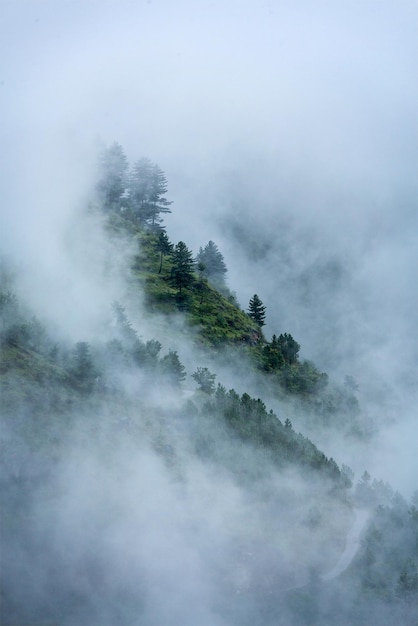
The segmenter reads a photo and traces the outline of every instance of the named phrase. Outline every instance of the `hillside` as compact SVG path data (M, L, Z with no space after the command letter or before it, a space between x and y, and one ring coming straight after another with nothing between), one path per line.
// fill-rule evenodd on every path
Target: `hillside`
M267 341L263 331L266 309L256 294L244 312L227 285L223 256L213 241L194 255L185 242L171 243L162 216L171 210L163 171L147 159L140 159L131 169L118 143L102 154L103 171L86 214L98 215L97 228L124 264L126 302L109 301L98 331L71 342L64 332L38 319L18 288L6 263L0 273L0 379L2 426L1 492L3 557L0 625L9 626L38 623L65 626L105 626L149 624L187 624L190 604L205 606L199 624L281 626L313 624L359 626L366 621L389 625L382 617L412 625L416 584L413 555L415 507L366 472L355 486L353 471L323 453L310 437L319 428L329 432L341 426L359 441L366 437L353 379L342 389L310 362L299 359L300 344L284 329ZM368 509L372 520L362 535L364 542L343 577L326 583L320 578L333 567L343 549L357 509ZM221 375L242 379L287 411L277 415L261 397L226 387ZM309 437L295 429L289 416L291 410L311 424ZM167 342L171 329L177 343Z

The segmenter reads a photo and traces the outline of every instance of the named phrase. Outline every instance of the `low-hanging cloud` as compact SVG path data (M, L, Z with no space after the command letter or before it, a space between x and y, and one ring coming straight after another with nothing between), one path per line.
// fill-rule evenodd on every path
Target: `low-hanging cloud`
M190 375L196 365L213 366L186 340L181 320L175 326L143 316L140 292L128 296L127 268L136 246L110 241L94 208L97 147L119 140L131 162L145 155L160 165L166 174L173 213L165 219L171 240L185 240L195 252L212 238L220 247L228 268L228 284L244 309L255 291L267 306L266 334L289 332L302 344L302 354L340 381L349 373L359 382L359 399L380 430L372 445L352 446L338 435L319 433L316 442L329 456L394 483L409 494L413 491L417 344L415 335L417 244L417 86L414 78L416 2L313 3L201 2L57 2L36 0L2 5L0 89L4 133L0 227L1 253L15 274L17 294L61 337L71 341L108 339L111 302L127 299L129 316L139 334L164 340L163 350L176 348ZM98 415L78 415L81 425L30 511L36 522L35 533L28 531L30 556L43 555L36 586L30 573L22 580L27 552L18 553L10 580L19 599L43 613L51 588L63 594L63 607L72 604L65 588L90 599L75 617L69 611L63 623L76 623L79 616L93 624L136 623L139 604L146 624L243 624L252 599L228 621L226 585L231 594L254 592L260 573L271 572L278 589L286 576L306 576L309 566L323 567L321 549L330 561L344 540L348 513L338 534L338 512L321 492L321 503L330 514L334 542L328 554L329 537L318 533L314 544L304 508L296 503L313 495L300 476L271 474L265 485L265 499L242 488L228 475L195 460L181 422L168 423L171 435L180 439L177 484L151 441L139 441L139 452L123 433L113 451L114 432L92 445L90 425ZM216 369L219 381L256 395L257 380L225 365ZM147 390L156 416L182 405L178 397ZM121 373L128 398L140 401L142 381ZM53 585L57 563L63 566L61 584ZM280 564L275 570L265 551L271 549ZM258 543L257 524L269 538ZM143 436L158 438L158 424ZM132 409L111 419L136 417ZM140 603L135 583L141 580ZM251 546L261 550L254 559Z

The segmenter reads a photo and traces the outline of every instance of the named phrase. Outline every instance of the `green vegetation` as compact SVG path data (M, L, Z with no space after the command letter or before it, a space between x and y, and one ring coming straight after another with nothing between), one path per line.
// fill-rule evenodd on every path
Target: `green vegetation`
M371 605L377 616L384 602L391 606L388 614L394 623L408 623L417 591L416 558L416 507L409 508L400 496L365 472L350 497L354 472L330 459L307 437L296 431L288 415L283 421L261 400L214 383L219 375L200 365L191 374L199 389L186 401L180 392L188 374L180 356L185 354L189 364L195 357L163 345L157 338L142 340L122 304L114 301L102 340L81 338L72 345L58 341L10 290L10 280L0 284L0 390L4 432L8 444L2 467L7 470L1 480L6 539L17 542L30 536L31 506L35 500L51 502L57 497L55 478L74 430L89 452L93 441L103 446L104 466L112 466L120 442L124 458L149 445L176 486L187 484L184 459L195 469L201 463L223 481L225 473L233 478L228 496L234 497L235 486L244 487L255 517L271 505L266 526L271 525L267 549L277 547L277 516L284 513L283 502L296 506L300 537L326 529L328 510L322 510L319 501L335 508L339 525L353 505L376 510L357 559L344 576L350 590L344 601L339 585L320 586L315 571L307 585L286 595L286 613L277 617L270 590L285 589L283 581L258 583L257 567L253 567L253 593L258 614L237 623L335 625L335 614L341 609L341 623L347 623L355 606L355 624L367 623L367 610ZM365 436L359 421L358 384L348 375L343 386L336 386L309 361L300 359L301 347L288 331L273 335L269 342L263 334L267 309L256 294L251 298L248 312L242 311L225 282L226 267L222 254L212 240L195 257L185 242L171 243L161 217L170 211L165 174L148 159L139 159L131 169L121 146L115 143L101 155L101 176L96 189L98 211L105 216L107 233L114 239L135 244L137 252L131 260L130 289L145 295L145 308L150 320L156 312L170 320L181 316L188 341L210 360L250 371L274 396L287 401L289 406L301 406L314 425L343 427L356 436ZM291 487L283 500L276 496L278 477L292 475L312 481L315 506L305 511ZM248 553L248 545L259 546L265 538L259 527L234 528L235 519L226 532L233 536L231 552ZM16 624L26 613L9 599L7 585L0 591ZM40 607L39 614L48 616L42 623L63 623L60 615L51 617L48 608ZM35 536L32 557L50 549ZM83 603L62 591L71 610ZM61 561L53 552L52 565ZM164 483L162 468L156 473Z
M214 242L210 240L204 248L200 247L196 260L198 267L200 267L201 276L207 279L217 288L221 290L225 288L225 275L227 272L227 268L223 256Z
M256 293L250 300L249 303L248 314L260 328L265 324L265 314L266 308Z
M342 488L350 487L351 482L341 473L333 458L329 459L308 439L293 430L291 422L287 419L284 426L272 411L268 412L262 400L252 398L245 392L241 397L233 390L228 391L219 384L212 400L207 403L204 410L205 414L222 416L228 426L239 438L256 446L268 453L275 464L281 467L290 462L306 465L312 469L318 470L331 479Z

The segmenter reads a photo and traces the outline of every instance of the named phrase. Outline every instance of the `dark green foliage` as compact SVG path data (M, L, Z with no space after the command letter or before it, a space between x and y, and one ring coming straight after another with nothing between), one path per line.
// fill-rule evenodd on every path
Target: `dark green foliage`
M231 294L224 294L209 284L197 267L199 275L188 272L188 277L192 279L186 292L183 287L181 293L174 281L177 270L174 266L173 254L169 254L164 260L161 273L157 273L162 259L157 254L159 235L143 229L136 223L128 221L125 227L139 240L139 253L135 258L133 265L133 275L145 290L149 312L157 311L169 314L181 308L187 316L190 323L197 327L200 341L206 344L218 346L232 344L241 344L246 347L251 344L253 335L259 336L259 329L255 324L239 307Z
M197 264L197 269L199 277L195 284L195 289L200 295L199 305L202 305L205 297L205 294L208 293L208 284L207 280L204 275L205 268L205 264L200 261Z
M285 333L278 336L277 343L278 347L282 353L284 358L285 362L291 365L297 362L298 354L300 349L300 345L296 342L290 334Z
M191 286L194 280L194 262L192 252L189 250L184 242L180 241L175 247L172 256L171 282L178 290L181 295L182 289Z
M207 245L203 248L201 246L196 258L196 261L203 277L208 279L213 284L218 287L223 287L225 282L225 275L227 271L223 256L216 245L213 241L209 241Z
M277 377L281 389L287 393L297 394L304 397L312 396L316 396L325 389L328 383L328 378L326 374L319 371L311 362L307 361L300 363L298 360L298 354L300 347L290 334L285 333L279 336L273 335L271 342L262 341L254 348L254 359L259 369Z
M265 314L266 308L256 293L254 296L250 299L249 304L248 312L249 316L253 319L258 326L261 327L265 324Z
M329 459L308 439L294 431L288 419L284 426L272 411L267 412L266 407L262 400L251 398L246 392L240 397L233 389L228 392L219 384L212 400L207 403L205 411L213 414L222 416L226 423L241 439L265 450L274 462L280 466L290 462L308 466L323 473L340 487L344 489L349 486L349 482L341 472L333 459Z
M282 388L288 393L297 394L304 396L315 395L327 385L328 378L326 374L320 372L308 361L291 365L285 364L278 375L278 379Z
M171 253L173 249L173 245L170 241L165 231L162 229L160 233L159 233L157 241L155 245L156 249L160 254L160 263L158 271L159 275L162 269L163 261L163 257Z
M271 372L279 370L283 368L285 361L282 351L277 339L276 335L273 335L272 340L269 344L268 342L262 347L261 363L261 367L264 371Z
M196 371L192 375L193 379L197 382L199 386L199 390L210 395L214 393L215 387L215 383L216 375L210 372L208 368L204 367L198 367Z
M158 356L162 346L158 340L153 339L149 340L145 343L138 338L132 353L135 364L143 368L150 370L155 369L158 363Z
M174 387L179 387L181 383L186 377L186 372L185 368L181 362L176 351L169 350L168 354L163 357L160 362L161 371L168 382Z

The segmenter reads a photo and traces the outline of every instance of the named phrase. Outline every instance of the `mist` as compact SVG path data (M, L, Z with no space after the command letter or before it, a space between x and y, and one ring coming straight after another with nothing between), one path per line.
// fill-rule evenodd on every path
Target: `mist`
M416 428L418 343L416 335L418 244L417 176L418 156L418 87L416 76L418 5L414 2L289 2L95 1L20 0L0 6L0 110L4 131L1 174L0 260L12 277L12 291L65 347L83 340L97 344L97 354L115 334L111 303L122 302L139 338L161 340L163 353L176 349L188 372L182 394L121 369L104 358L103 371L113 371L121 390L110 406L96 398L89 406L69 403L66 426L45 417L53 452L37 453L26 449L23 423L31 414L54 413L52 396L25 400L19 396L16 423L6 411L1 436L6 449L5 481L36 481L15 533L6 549L7 562L13 564L6 587L8 615L29 621L37 614L62 624L193 624L219 626L252 623L297 625L301 619L285 591L312 584L312 571L326 576L337 560L354 519L350 498L334 502L329 485L295 470L280 470L254 451L241 449L221 431L215 435L196 417L204 404L189 374L199 365L211 367L222 385L260 397L283 421L286 416L329 457L354 469L356 483L365 469L409 499L417 487ZM138 246L127 237L109 238L104 218L95 208L98 151L117 140L131 161L146 155L166 173L172 210L164 221L171 241L185 240L195 253L211 239L217 243L228 267L227 282L244 311L255 292L267 307L265 337L289 331L302 346L301 353L341 386L347 374L355 378L364 418L373 424L373 436L364 442L348 438L343 431L318 428L295 405L275 397L243 363L234 365L198 349L181 315L171 319L147 314L141 290L133 292L129 266ZM333 588L348 604L351 593L338 578ZM332 614L338 610L325 591L318 603ZM195 451L209 445L208 457ZM31 573L24 563L37 563ZM66 438L57 446L54 436Z

